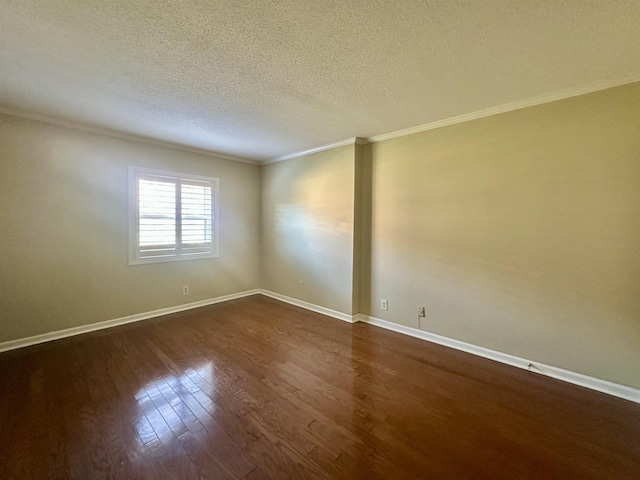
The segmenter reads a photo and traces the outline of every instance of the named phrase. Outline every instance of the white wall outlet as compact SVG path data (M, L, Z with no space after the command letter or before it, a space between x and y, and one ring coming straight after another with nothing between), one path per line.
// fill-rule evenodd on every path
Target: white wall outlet
M386 311L388 310L388 301L385 299L381 299L380 302L380 306L381 310Z
M418 317L426 317L426 313L425 308L424 306L418 306L417 309L417 313Z
M303 289L304 287L304 282L301 280L300 279L298 283L299 287L299 288Z
M182 289L183 295L188 295L189 293L189 286L183 286Z

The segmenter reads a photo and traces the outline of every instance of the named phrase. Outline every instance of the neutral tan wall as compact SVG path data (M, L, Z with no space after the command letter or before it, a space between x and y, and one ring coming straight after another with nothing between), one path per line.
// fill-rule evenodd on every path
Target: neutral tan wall
M0 342L215 297L259 287L259 166L224 160L87 133L8 116L0 117ZM128 266L127 233L127 165L134 165L211 176L220 178L220 258L132 266ZM190 285L190 295L182 296L181 285Z
M171 150L0 115L0 342L260 287L349 314L361 312L416 328L416 306L425 305L428 313L422 328L448 337L635 387L640 387L640 247L640 83L362 147L348 146L261 167ZM167 169L221 178L221 255L219 259L127 266L127 165ZM379 298L389 299L389 312L379 310ZM191 295L182 297L181 285L191 285Z
M426 305L427 315L421 328L441 335L630 386L640 388L640 83L373 144L372 264L370 313L374 316L417 328L416 306ZM379 299L389 299L389 312L380 311Z
M372 182L372 169L371 144L355 145L355 157L356 173L354 197L355 201L354 226L354 256L353 286L354 290L353 297L353 314L362 313L368 314L371 300L371 230Z
M350 145L272 164L262 167L262 287L268 290L348 314L353 310L353 283L354 185L355 173L354 146ZM299 281L303 281L305 288L300 288Z

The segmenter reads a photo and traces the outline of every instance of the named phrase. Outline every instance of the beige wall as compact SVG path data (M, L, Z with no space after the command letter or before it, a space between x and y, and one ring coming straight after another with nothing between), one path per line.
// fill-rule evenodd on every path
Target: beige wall
M417 328L416 306L426 305L427 315L421 328L444 336L638 388L640 383L640 82L592 94L373 144L371 300L369 310L373 316ZM379 299L389 299L389 312L380 311Z
M257 166L97 135L7 116L0 116L0 252L0 342L101 321L238 292L259 287L259 206L260 172ZM211 176L220 178L220 258L132 266L128 266L127 211L127 165L134 165ZM182 296L181 285L190 285L190 295Z
M638 388L640 384L640 186L640 82L592 94L364 146L348 146L259 167L106 137L0 115L0 252L0 342L260 287L347 314L360 312L417 328L416 306L427 306L422 329L455 339ZM221 178L221 257L216 259L133 266L127 265L127 165L160 168ZM389 312L379 310L379 299L389 299ZM191 286L191 296L181 296L181 285Z
M348 314L353 312L354 181L355 177L354 146L350 145L264 166L262 172L262 287L268 290ZM304 288L300 288L299 281L304 281Z
M354 198L355 202L354 227L354 235L353 308L353 314L364 313L368 314L371 300L371 250L372 180L371 144L355 145L355 154L356 174Z

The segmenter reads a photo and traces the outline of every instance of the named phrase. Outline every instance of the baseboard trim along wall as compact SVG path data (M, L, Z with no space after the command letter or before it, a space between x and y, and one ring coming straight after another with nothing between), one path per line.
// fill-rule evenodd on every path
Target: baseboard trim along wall
M354 316L324 307L300 300L267 290L260 290L260 294L270 297L274 299L300 307L309 310L335 318L346 322L353 323L356 321Z
M361 322L365 323L465 352L546 376L635 402L640 404L640 390L582 374L504 353L482 347L399 324L362 314L350 315L297 299L266 290L260 290L261 294L293 305L351 323Z
M47 333L10 341L0 343L0 352L7 351L42 343L95 331L144 320L214 304L261 293L258 289L246 291L179 305L141 313L115 319L90 324Z
M359 314L354 317L354 321L366 323L417 338L469 353L560 380L635 402L640 404L640 389L637 389L552 366L478 346L414 328L409 327L366 315Z
M7 351L60 339L179 312L253 295L259 294L318 313L350 323L362 322L396 332L496 361L543 375L635 402L640 404L640 389L633 388L548 365L453 339L362 314L351 315L263 289L256 289L161 309L141 313L119 318L0 343L0 352Z

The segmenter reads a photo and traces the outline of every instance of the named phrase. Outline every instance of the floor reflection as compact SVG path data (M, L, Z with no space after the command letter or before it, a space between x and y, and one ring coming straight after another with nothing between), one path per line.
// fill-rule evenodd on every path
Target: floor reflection
M375 408L372 402L370 387L375 381L375 372L367 361L361 361L372 357L370 334L370 330L360 323L353 326L357 333L350 338L351 347L352 396L353 402L350 406L351 410L351 420L361 441L353 449L351 453L352 461L345 465L351 472L354 478L375 477L374 453L377 446L376 436L370 434L376 426L376 421L369 412L369 408Z
M206 362L194 368L187 369L180 376L168 375L157 378L143 386L135 395L139 409L139 414L135 427L143 446L155 440L165 441L173 439L188 430L189 422L196 421L206 427L207 420L213 418L216 406L215 402L216 380L211 362ZM194 412L196 405L200 416L196 418Z

